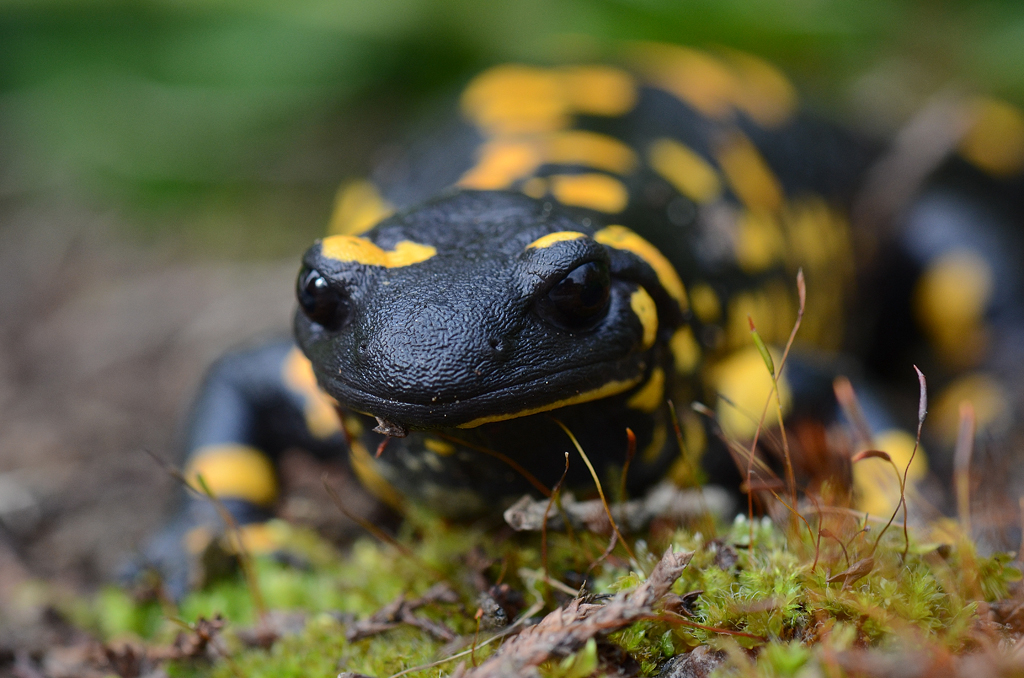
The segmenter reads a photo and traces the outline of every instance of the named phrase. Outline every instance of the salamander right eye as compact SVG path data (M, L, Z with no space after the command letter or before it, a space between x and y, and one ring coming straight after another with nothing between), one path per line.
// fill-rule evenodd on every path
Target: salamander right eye
M330 331L337 330L343 325L349 314L349 301L347 295L329 282L318 270L308 267L303 267L297 279L296 292L299 305L303 312L311 321L320 325Z

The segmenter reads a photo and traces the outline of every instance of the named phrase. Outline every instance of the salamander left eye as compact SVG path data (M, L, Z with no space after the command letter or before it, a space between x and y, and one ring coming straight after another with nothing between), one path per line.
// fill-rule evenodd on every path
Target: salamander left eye
M580 326L596 320L606 309L610 293L610 276L607 263L592 260L574 269L552 288L547 296L562 321L571 326Z
M305 315L312 321L331 331L337 330L345 323L349 310L349 304L347 296L334 286L317 270L309 267L303 267L298 276L296 287L296 294L299 305Z

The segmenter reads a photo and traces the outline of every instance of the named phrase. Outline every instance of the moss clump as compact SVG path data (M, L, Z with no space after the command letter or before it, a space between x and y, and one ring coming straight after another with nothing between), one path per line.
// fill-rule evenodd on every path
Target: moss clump
M628 662L643 675L655 675L667 658L706 645L724 654L723 673L788 676L820 668L836 654L865 648L893 652L924 648L937 653L975 650L983 620L978 607L1007 597L1019 574L1005 553L982 558L966 539L938 549L912 540L905 559L902 531L893 530L877 543L854 531L843 548L813 542L807 530L788 533L763 518L751 525L742 517L708 535L682 527L631 537L636 560L626 558L621 547L602 560L608 537L586 533L548 535L546 549L540 535L487 531L450 525L428 515L410 514L398 537L403 549L364 538L340 553L313 534L278 522L273 527L303 568L269 557L255 559L260 590L269 609L301 612L296 623L265 648L245 644L246 630L258 623L250 591L241 575L227 578L189 596L176 611L164 609L154 602L138 603L116 590L105 591L76 617L105 638L138 636L151 646L168 643L184 623L221 613L229 623L210 658L178 661L168 668L175 676L335 676L342 670L383 677L465 651L460 659L410 675L435 676L452 672L458 661L481 662L500 642L484 643L495 632L480 629L481 590L499 582L524 601L511 614L532 603L535 614L564 604L581 585L592 596L630 590L646 579L661 552L670 546L695 552L692 560L672 589L678 598L666 599L666 612L633 624L565 658L554 658L540 668L543 676L581 678L614 662ZM454 593L446 602L431 602L416 609L421 618L445 624L458 639L450 643L406 623L359 640L349 640L352 627L401 597L416 598L442 582ZM541 555L547 550L548 580Z

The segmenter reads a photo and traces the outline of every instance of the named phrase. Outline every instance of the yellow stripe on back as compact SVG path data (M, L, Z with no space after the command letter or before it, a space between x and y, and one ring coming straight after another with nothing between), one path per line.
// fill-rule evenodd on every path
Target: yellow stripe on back
M651 167L681 193L695 202L700 203L710 202L718 198L722 191L721 182L717 173L711 165L695 152L676 140L664 138L655 141L649 148L648 159Z
M607 213L618 213L625 209L629 198L628 191L623 183L615 178L604 174L588 173L589 174L555 175L550 177L551 192L557 200L565 205L583 207Z
M779 209L783 203L783 192L781 186L764 159L752 142L737 131L719 148L717 157L730 186L742 202L752 210L764 210L773 211Z
M545 161L549 163L568 165L581 165L618 174L627 174L635 168L638 162L635 152L627 145L614 137L594 132L579 130L554 133L545 140Z
M597 242L613 248L628 251L639 257L653 269L661 285L672 298L676 300L683 311L687 310L688 304L684 286L675 269L665 256L653 245L626 227L619 225L611 225L595 233L594 238Z
M323 256L339 261L391 268L403 267L425 261L436 255L436 247L404 240L397 243L394 250L388 252L366 239L345 235L334 235L322 240L321 252Z
M191 486L199 491L203 491L196 477L201 475L206 485L216 497L241 499L260 505L269 505L277 499L278 490L275 471L270 461L260 450L246 445L228 443L201 447L193 453L184 475Z
M636 104L637 96L635 79L627 72L614 67L599 65L564 67L558 71L569 104L574 110L584 114L606 116L620 116L630 111Z
M712 118L721 119L730 113L741 86L739 80L729 68L709 54L701 51L668 44L646 43L639 46L636 52L636 60L641 71L653 84L667 91L704 115Z
M1024 171L1024 113L1010 104L992 99L980 99L973 104L971 127L960 143L960 152L968 160L981 169L997 177L1003 177Z
M333 213L329 222L328 233L332 235L360 235L394 212L394 208L384 200L371 182L359 180L349 183L338 192Z

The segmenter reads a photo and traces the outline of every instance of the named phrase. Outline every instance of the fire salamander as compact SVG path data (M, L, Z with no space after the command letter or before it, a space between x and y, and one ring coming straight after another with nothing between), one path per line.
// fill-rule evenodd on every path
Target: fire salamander
M779 385L783 406L798 432L793 445L813 448L839 416L832 379L851 370L836 352L859 353L864 373L914 386L911 358L949 387L936 403L936 450L956 436L959 401L973 400L982 431L1006 430L1011 402L1004 379L989 376L1013 354L1010 328L1023 327L1019 314L1024 116L1011 106L987 98L962 104L954 137L914 182L898 151L867 143L800 112L793 86L774 67L746 54L650 45L637 49L623 66L496 66L473 79L460 97L458 113L430 134L387 155L369 178L342 188L328 233L305 253L298 277L294 340L229 354L211 368L189 422L187 477L199 474L244 525L269 517L279 493L274 459L285 448L300 446L324 457L345 454L364 485L392 506L414 501L452 518L499 510L524 493L554 485L562 474L572 432L602 478L626 460L628 428L637 442L627 481L634 492L672 473L683 443L688 459L703 454L711 475L732 464L716 437L747 441L771 389L771 377L751 339L750 318L768 345L783 346L797 318L796 270L805 272L807 298L798 345ZM169 571L175 553L205 544L201 508L193 505L149 548L149 557ZM900 466L908 460L914 440L867 398L865 406L876 441ZM893 503L892 487L865 462L854 469L853 487L863 509L880 512ZM879 195L908 183L905 198L869 229L850 228L866 185ZM673 434L669 398L682 405L701 400L718 412L715 422L679 406L681 437ZM569 463L567 486L593 488L589 472L577 456ZM910 475L922 479L927 469L922 455Z

